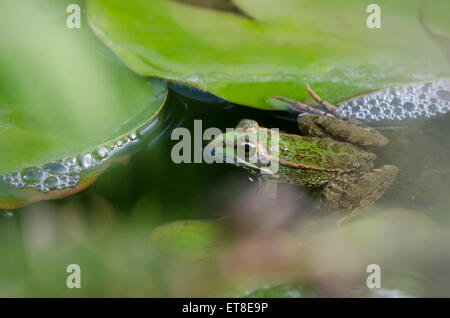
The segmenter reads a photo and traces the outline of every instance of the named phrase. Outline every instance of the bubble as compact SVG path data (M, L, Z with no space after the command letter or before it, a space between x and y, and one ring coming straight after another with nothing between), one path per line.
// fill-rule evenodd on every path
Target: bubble
M403 108L409 112L411 112L415 109L415 105L414 104L410 102L407 102L403 104Z
M396 97L394 97L391 102L391 104L397 106L401 105L402 101L400 98Z
M60 175L68 172L68 169L63 165L59 163L53 162L54 163L49 163L45 164L42 166L43 170L50 174Z
M118 140L116 143L117 148L118 147L122 147L123 145L124 144L122 140Z
M353 107L352 108L352 112L358 112L362 109L361 108L360 106L355 106Z
M371 114L375 115L379 115L381 113L381 109L378 107L372 107L370 111L371 113Z
M71 172L69 175L70 178L75 179L80 179L81 175L79 173L75 172Z
M403 113L403 109L400 107L396 107L394 110L394 114L398 115L402 115Z
M58 179L56 177L52 176L51 176L47 178L46 178L44 182L44 186L51 190L52 190L56 189L59 183Z
M440 90L438 91L436 92L438 93L436 93L438 97L445 100L450 101L450 91Z
M430 104L432 105L428 105L430 106L428 107L430 111L434 113L437 112L438 109L437 108L435 104Z
M65 164L69 166L73 166L76 165L77 161L75 157L69 157L65 159L64 162Z
M93 159L91 154L83 154L79 156L78 157L78 161L80 165L84 168L86 168L90 167L92 160Z
M135 141L139 138L138 137L136 133L131 133L129 137L131 139L129 140Z
M345 117L350 117L363 120L372 120L376 121L383 120L403 120L416 119L422 117L428 118L446 113L450 110L450 80L433 81L435 82L413 84L388 90L380 90L358 98L340 104L338 108L338 113Z
M106 148L102 147L97 150L96 151L94 155L96 159L100 160L106 158L108 154L108 152Z
M36 167L30 167L32 168L27 168L22 171L22 179L28 184L32 184L36 183L40 181L43 175L42 170Z

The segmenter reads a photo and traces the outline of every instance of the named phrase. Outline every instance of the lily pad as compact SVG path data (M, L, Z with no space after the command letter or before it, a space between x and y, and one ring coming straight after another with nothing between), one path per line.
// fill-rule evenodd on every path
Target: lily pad
M446 0L435 0L422 7L422 0L377 1L381 11L381 28L369 28L365 22L373 12L365 12L372 1L350 0L346 1L280 0L151 0L122 1L118 0L87 0L89 22L94 31L122 60L129 67L141 75L155 76L187 84L212 93L231 102L266 109L273 109L269 97L276 95L304 101L307 97L305 83L309 83L314 90L324 98L336 104L355 96L384 88L448 77L450 73L450 66L446 47L449 36L448 17L435 8L445 7Z
M62 197L87 187L111 162L125 159L127 147L138 142L143 129L154 122L166 98L167 88L160 80L146 80L132 73L117 60L91 32L84 18L79 29L71 29L66 26L66 6L77 1L46 0L37 2L7 0L0 3L0 146L0 208L11 209L40 200Z

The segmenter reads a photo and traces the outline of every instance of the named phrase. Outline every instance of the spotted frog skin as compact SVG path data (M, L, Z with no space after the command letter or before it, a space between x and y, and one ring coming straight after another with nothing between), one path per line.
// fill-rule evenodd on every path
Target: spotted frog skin
M213 155L228 155L233 157L231 162L248 170L251 174L279 182L308 187L321 189L323 206L326 210L341 214L340 223L344 222L356 215L363 209L382 197L397 175L398 169L392 165L387 165L374 169L372 165L377 156L360 146L381 146L387 144L388 140L373 128L360 123L353 122L325 114L303 114L298 117L298 124L301 135L277 132L278 142L278 149L273 149L271 141L275 133L268 129L260 127L256 121L247 119L241 120L234 131L228 132L216 137L207 147L213 150ZM276 163L277 171L273 173L268 172L269 160L272 166ZM252 163L248 158L257 157Z

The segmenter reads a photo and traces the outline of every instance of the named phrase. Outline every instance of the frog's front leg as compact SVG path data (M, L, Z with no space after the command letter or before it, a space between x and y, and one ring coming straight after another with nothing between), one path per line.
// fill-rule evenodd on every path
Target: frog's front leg
M342 118L338 112L336 106L328 102L315 93L307 83L306 85L307 91L313 99L327 109L328 113L321 110L315 107L310 106L303 103L286 98L277 96L272 97L278 100L283 101L291 105L291 109L299 113L304 113L298 117L298 125L301 132L305 135L319 137L327 137L357 144L364 146L382 146L388 143L388 139L375 129L353 119Z
M341 224L346 222L358 214L365 208L381 198L394 180L398 172L398 168L392 165L386 165L376 169L374 169L360 176L344 175L337 177L325 185L322 197L326 208L332 212L337 212L343 216L338 223Z

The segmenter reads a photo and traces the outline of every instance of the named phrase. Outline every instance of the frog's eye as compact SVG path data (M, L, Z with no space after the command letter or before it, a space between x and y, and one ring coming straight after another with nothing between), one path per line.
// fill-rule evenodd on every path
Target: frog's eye
M243 151L243 153L247 156L245 157L250 157L255 153L256 149L256 145L253 143L247 140L243 142L242 142L240 146Z

